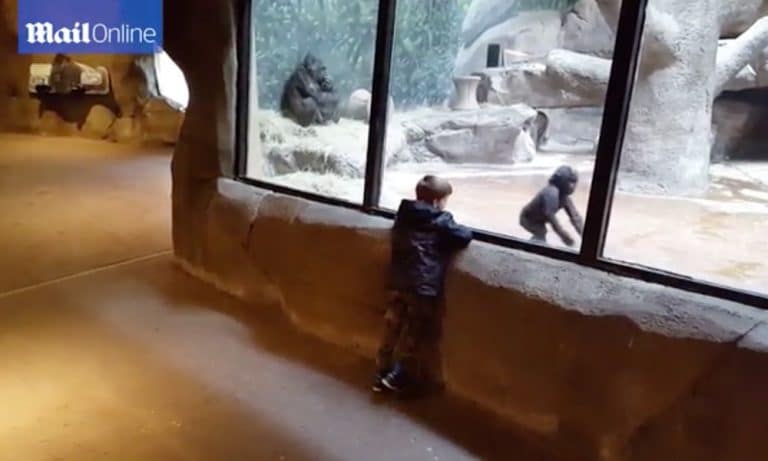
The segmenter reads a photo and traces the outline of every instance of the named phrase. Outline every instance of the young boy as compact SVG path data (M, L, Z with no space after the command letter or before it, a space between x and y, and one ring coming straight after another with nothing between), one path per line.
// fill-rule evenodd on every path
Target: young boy
M456 223L450 213L444 210L452 190L450 183L440 178L429 175L419 181L416 188L416 200L402 200L393 226L390 277L392 297L386 313L386 331L379 350L377 363L379 370L373 386L375 393L387 389L399 393L416 390L427 381L425 354L437 339L440 319L440 305L443 289L446 267L452 254L469 245L473 235L469 229ZM399 359L393 360L396 352Z
M583 221L570 196L575 192L578 181L578 173L571 167L566 165L558 168L549 180L549 184L540 191L523 209L520 215L520 225L533 235L532 240L542 243L546 242L547 228L547 222L551 225L553 229L567 246L572 246L576 243L569 233L565 231L556 217L557 212L564 208L579 236L583 234Z

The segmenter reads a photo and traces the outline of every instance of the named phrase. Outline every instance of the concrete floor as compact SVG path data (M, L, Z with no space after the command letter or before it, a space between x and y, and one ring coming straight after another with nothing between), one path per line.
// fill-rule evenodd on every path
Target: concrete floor
M168 151L146 151L93 142L4 135L0 139L0 231L5 251L0 254L0 397L0 461L191 460L446 460L487 459L531 461L549 459L506 427L464 403L443 397L408 403L372 399L367 390L370 365L351 354L298 334L279 313L244 305L177 270L169 253Z
M93 141L0 134L0 242L4 243L0 263L0 293L90 269L170 249L170 154L168 149L154 149L137 152L136 148Z

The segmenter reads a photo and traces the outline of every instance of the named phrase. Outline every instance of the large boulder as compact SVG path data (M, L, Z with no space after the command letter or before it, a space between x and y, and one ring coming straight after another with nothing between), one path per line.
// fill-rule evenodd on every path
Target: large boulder
M540 149L547 152L574 153L593 153L596 146L596 141L599 137L603 114L602 107L575 107L573 108L563 108L539 109L548 117L549 123L545 144Z
M579 94L560 87L558 80L548 73L546 59L539 59L515 64L506 68L490 71L491 86L487 102L500 105L509 105L521 103L537 108L580 107L595 104L593 99L586 98Z
M367 89L359 89L352 92L342 109L342 116L348 119L362 121L369 124L370 116L372 95ZM390 96L388 100L388 118L392 116L394 112L394 99Z
M427 150L448 163L496 163L507 164L530 161L536 153L536 147L531 133L536 125L537 111L523 104L506 107L487 107L476 110L451 112L447 111L430 113L420 118L413 119L409 122L419 129L423 135L422 139L414 138L409 148L417 148L418 143L423 143Z

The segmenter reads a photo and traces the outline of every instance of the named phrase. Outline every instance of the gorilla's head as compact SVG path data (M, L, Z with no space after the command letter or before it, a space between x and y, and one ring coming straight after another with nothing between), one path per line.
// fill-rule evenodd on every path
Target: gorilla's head
M568 165L563 165L557 169L550 179L550 183L557 187L561 194L570 195L574 193L579 179L577 171Z
M322 61L310 53L307 53L303 60L302 65L310 77L321 86L324 90L331 90L332 85L328 77L326 68Z

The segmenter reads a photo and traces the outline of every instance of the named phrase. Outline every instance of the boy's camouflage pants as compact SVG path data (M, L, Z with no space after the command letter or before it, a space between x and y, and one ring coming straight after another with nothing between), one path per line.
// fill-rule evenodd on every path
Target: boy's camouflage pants
M378 354L377 362L380 370L385 370L391 368L395 361L399 361L408 372L419 378L434 380L439 380L440 370L427 370L431 366L439 368L439 359L438 342L441 328L441 305L436 297L428 297L392 291L385 316L385 331Z

